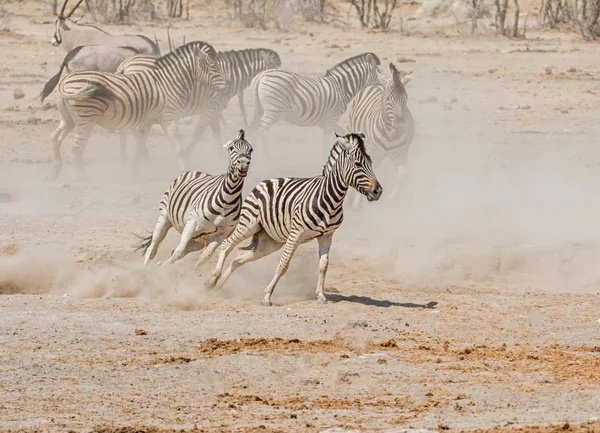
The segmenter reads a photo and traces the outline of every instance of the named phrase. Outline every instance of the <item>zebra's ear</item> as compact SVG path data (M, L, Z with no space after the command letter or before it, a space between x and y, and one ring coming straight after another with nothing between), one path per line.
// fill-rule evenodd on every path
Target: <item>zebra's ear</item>
M346 136L341 136L336 133L335 132L336 140L336 144L339 145L346 150L347 150L350 148L350 144Z
M411 79L412 77L412 70L411 70L407 72L405 71L399 71L400 79L400 80L405 87Z
M234 142L231 140L227 142L223 145L223 148L227 148Z
M245 131L242 129L240 129L238 135L237 139L240 140L245 140Z
M366 137L364 133L360 132L356 132L357 137L358 136L364 141Z

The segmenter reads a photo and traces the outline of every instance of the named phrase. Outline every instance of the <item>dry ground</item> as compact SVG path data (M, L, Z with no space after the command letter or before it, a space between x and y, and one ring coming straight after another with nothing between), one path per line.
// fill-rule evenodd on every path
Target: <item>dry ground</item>
M600 231L598 227L600 46L555 33L534 33L525 41L447 36L434 28L429 35L406 37L313 25L306 30L284 34L218 26L209 18L174 24L174 38L209 40L218 49L267 46L280 52L285 68L316 76L346 57L373 50L382 58L384 73L390 60L415 73L408 90L418 132L411 152L410 175L400 198L367 204L358 212L350 212L334 243L328 285L330 305L320 307L313 301L317 270L315 244L302 247L274 295L275 307L263 308L257 304L278 260L277 254L238 272L221 294L202 290L203 277L191 272L193 256L170 268L140 269L140 257L132 252L134 235L154 226L160 195L177 172L174 156L158 128L150 141L151 160L136 180L118 160L118 136L97 129L87 149L88 179L76 182L68 142L64 145L68 163L59 181L45 181L51 162L49 135L59 120L55 106L43 107L34 99L47 79L55 73L64 53L48 44L53 31L50 17L40 8L25 4L20 10L13 4L12 31L0 35L0 141L0 379L0 430L47 431L98 429L104 432L161 431L180 428L207 431L315 432L335 427L366 432L408 428L506 431L516 426L556 424L552 428L520 430L526 432L598 432L597 424L584 424L600 414ZM254 159L246 190L260 178L278 175L310 175L320 171L319 131L277 126L270 141L272 160ZM226 157L208 133L193 158L199 170L222 172ZM111 32L156 32L165 48L166 26L107 27ZM242 123L235 100L228 110L231 137ZM393 176L387 164L377 170L386 192ZM171 233L158 253L163 261L178 239ZM25 91L25 99L12 100L15 87ZM183 132L189 133L193 125L184 121Z

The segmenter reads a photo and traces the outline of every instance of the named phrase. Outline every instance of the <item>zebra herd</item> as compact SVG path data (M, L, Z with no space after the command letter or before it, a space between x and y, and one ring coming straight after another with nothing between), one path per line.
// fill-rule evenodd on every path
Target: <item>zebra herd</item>
M62 168L61 143L72 131L76 134L73 147L78 173L84 172L83 153L95 124L121 133L121 156L125 156L125 134L130 130L136 137L136 147L132 165L135 172L140 158L148 156L146 141L152 126L159 125L171 142L183 173L172 182L160 201L158 221L151 235L141 240L137 246L144 254L144 266L155 257L158 247L172 226L181 234L179 245L171 252L170 264L191 252L203 250L196 267L207 261L220 246L218 264L205 285L210 288L222 286L238 267L284 248L274 278L266 289L263 304L271 306L271 295L280 278L285 274L292 256L300 244L317 238L319 246L319 279L316 292L319 303L325 303L324 286L333 234L343 221L343 201L351 188L373 202L381 197L382 188L374 173L370 153L376 155L379 163L389 156L397 162L399 179L414 135L414 123L407 105L406 84L412 76L389 63L391 78L383 81L379 77L381 61L375 53L365 53L342 61L316 79L281 69L280 56L273 50L263 49L217 52L212 45L201 41L191 42L160 56L155 48L139 49L139 35L133 35L137 42L136 54L105 70L85 69L86 59L81 53L100 49L101 45L78 46L68 53L57 75L51 78L41 94L43 100L57 87L60 124L52 135L56 162L53 177L58 176ZM237 95L244 123L248 124L243 99L244 90L253 85L255 113L248 132L267 157L267 138L270 127L282 120L301 126L316 126L322 129L328 156L321 175L307 178L279 178L261 181L243 201L242 191L253 151L244 131L224 145L230 155L227 172L216 176L194 171L185 171L187 158L206 128L210 127L216 142L221 143L220 122L224 122L222 113L233 97ZM178 120L191 115L199 115L192 140L184 146L178 130ZM53 43L64 43L71 21L64 15L65 3L58 19ZM225 260L235 246L251 237L251 241L223 272ZM338 123L349 106L349 134L336 135L332 148L329 139L343 129ZM116 58L128 47L115 46ZM73 71L75 60L81 60L82 69ZM63 69L71 71L60 79Z

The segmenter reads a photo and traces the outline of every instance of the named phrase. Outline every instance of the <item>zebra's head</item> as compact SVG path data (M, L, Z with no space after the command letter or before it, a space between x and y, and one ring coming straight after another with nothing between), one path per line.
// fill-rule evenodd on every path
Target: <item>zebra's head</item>
M336 133L336 144L342 149L345 163L342 172L343 179L346 184L354 188L366 197L368 201L377 201L381 196L383 190L373 171L371 158L366 151L364 140L365 136L362 132L357 132L341 136Z
M263 49L260 51L260 55L263 60L265 65L265 69L277 69L281 67L281 62L280 57L276 51L268 49Z
M390 63L389 66L392 78L388 82L386 85L386 91L388 95L388 100L390 100L394 107L395 114L398 118L402 117L403 112L406 108L408 97L405 87L405 84L409 82L411 77L412 71L407 72L403 71L399 71L393 63Z
M243 178L247 176L253 150L252 146L245 140L245 131L241 128L237 138L226 143L224 147L228 149L230 161L229 166L232 171L240 177Z
M227 86L226 77L218 63L217 60L216 52L212 46L206 43L197 41L198 42L192 42L183 46L191 45L194 58L196 62L196 74L195 78L197 83L205 84L210 87L217 90L222 90ZM180 50L177 48L176 52Z

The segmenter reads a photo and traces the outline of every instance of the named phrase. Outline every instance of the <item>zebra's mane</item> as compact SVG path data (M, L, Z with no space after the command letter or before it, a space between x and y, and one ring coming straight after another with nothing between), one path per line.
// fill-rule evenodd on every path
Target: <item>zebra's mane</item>
M323 176L327 175L331 170L341 155L348 150L345 150L336 140L329 154L327 162L324 167L322 172ZM362 153L366 159L371 160L370 156L368 155L364 141L361 136L356 133L350 133L344 136L351 142L355 143L356 149Z
M325 75L327 76L331 75L333 71L339 68L347 65L352 66L363 63L367 56L371 55L375 60L376 65L378 66L382 63L379 58L376 54L372 53L364 53L347 59L342 61L327 71Z
M156 64L157 68L167 64L169 62L178 58L184 58L190 55L194 55L196 51L200 51L212 56L216 56L216 52L212 45L202 41L194 41L181 46L157 59Z
M216 55L220 58L226 58L224 59L234 58L239 55L240 52L242 56L253 53L257 53L264 52L275 56L278 61L280 67L281 65L281 61L279 55L276 51L270 49L264 48L246 48L248 49L236 50L219 51Z

